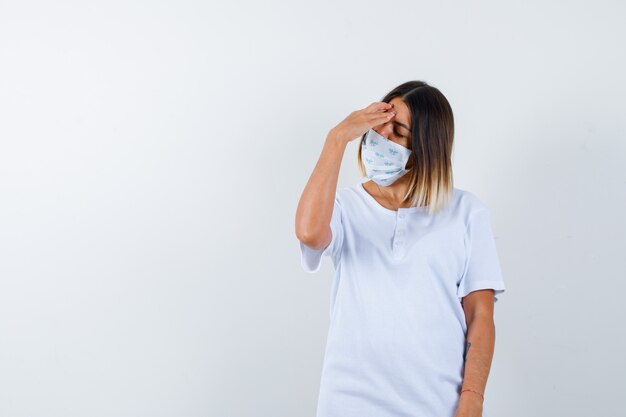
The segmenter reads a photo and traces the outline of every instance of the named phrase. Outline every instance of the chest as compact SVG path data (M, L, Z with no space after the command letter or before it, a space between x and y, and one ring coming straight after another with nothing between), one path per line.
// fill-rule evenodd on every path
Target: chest
M440 216L430 216L425 213L398 213L394 215L381 216L366 212L362 212L347 219L344 251L347 260L359 261L366 264L371 262L373 267L387 263L401 266L406 265L418 268L429 268L447 274L460 276L466 259L466 231L463 221L450 215Z

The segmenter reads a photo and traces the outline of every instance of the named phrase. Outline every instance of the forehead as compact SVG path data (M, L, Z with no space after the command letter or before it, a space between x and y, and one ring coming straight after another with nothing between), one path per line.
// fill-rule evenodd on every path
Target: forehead
M408 108L402 99L398 97L395 97L388 102L393 105L394 109L397 113L393 121L394 124L399 127L402 127L410 132L411 126L410 119L410 113Z

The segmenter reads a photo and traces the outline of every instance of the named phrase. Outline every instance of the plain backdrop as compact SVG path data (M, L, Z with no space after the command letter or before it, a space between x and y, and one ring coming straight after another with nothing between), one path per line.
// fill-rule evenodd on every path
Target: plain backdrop
M125 416L314 417L326 335L332 264L327 257L316 275L302 271L294 224L296 206L329 130L350 113L380 99L398 83L421 79L440 89L452 104L456 127L453 158L455 186L475 193L490 209L507 290L496 305L496 348L485 396L492 417L625 415L626 362L625 257L626 241L626 47L625 4L619 1L394 1L294 2L268 1L0 1L0 417ZM356 141L347 147L339 181L341 187L359 182Z

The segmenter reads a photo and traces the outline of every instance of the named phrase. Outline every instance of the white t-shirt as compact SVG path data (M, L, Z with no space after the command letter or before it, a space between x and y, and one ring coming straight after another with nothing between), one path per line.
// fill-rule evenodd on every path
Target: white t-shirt
M455 187L450 205L435 215L428 215L425 207L401 208L397 211L384 208L360 183L337 190L331 222L332 241L324 250L315 250L300 242L302 267L308 272L318 272L324 254L331 257L336 272L331 288L330 319L317 407L317 417L453 417L457 407L463 381L465 344L467 330L461 298L472 291L483 289L495 289L496 302L505 289L491 226L489 209L473 194ZM487 407L483 404L483 417L489 417Z

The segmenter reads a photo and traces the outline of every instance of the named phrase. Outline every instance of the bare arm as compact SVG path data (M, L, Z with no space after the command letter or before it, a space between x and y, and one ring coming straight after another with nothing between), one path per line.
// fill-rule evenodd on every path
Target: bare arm
M348 142L331 130L326 139L321 154L300 198L296 213L296 236L303 243L312 248L319 249L326 247L331 241L331 232L330 225L341 162Z
M389 120L394 116L396 112L386 112L393 106L383 102L375 102L364 108L353 112L330 131L324 144L322 152L300 198L296 213L295 224L295 230L297 238L306 245L315 249L323 249L332 241L332 234L330 226L334 205L341 162L347 144L373 127Z
M463 413L468 411L468 415L478 415L482 414L483 399L495 346L495 326L493 318L494 304L494 291L490 289L473 291L463 298L463 303L468 331L467 332L465 358L465 367L462 391L466 389L472 390L462 392L457 415L467 415Z

